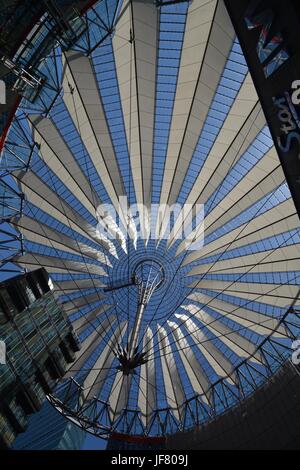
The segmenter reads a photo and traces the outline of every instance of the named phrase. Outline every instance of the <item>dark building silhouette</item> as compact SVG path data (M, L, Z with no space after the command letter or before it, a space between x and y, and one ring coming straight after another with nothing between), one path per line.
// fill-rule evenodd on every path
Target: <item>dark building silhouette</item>
M261 450L265 449L272 450L294 450L300 448L300 369L288 361L273 377L272 379L239 405L231 409L205 425L187 432L176 434L172 436L167 436L166 445L167 449L204 450L218 450L222 449L243 450Z

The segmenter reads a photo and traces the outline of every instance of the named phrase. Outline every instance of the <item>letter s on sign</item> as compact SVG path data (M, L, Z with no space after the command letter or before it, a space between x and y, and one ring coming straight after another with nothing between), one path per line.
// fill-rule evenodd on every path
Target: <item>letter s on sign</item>
M290 133L289 133L286 139L285 146L283 143L282 145L281 138L279 137L277 137L277 142L280 149L281 150L284 152L288 152L290 149L292 145L292 139L295 138L298 142L300 147L300 135L296 132L292 132Z
M299 105L300 103L300 80L295 80L294 82L293 80L291 87L294 91L291 96L291 100L294 105Z

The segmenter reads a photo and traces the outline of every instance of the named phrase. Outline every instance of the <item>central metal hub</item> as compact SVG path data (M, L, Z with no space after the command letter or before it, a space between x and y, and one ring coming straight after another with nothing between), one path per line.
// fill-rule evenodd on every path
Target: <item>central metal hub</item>
M140 366L146 363L147 359L145 358L146 352L138 352L136 347L132 354L125 348L121 348L119 345L117 357L120 363L120 365L116 368L119 370L125 375L135 374L135 369Z
M142 285L146 288L151 286L152 292L160 288L163 283L165 279L165 273L162 264L156 260L150 259L144 259L135 266L133 270L133 274L137 282L137 284Z

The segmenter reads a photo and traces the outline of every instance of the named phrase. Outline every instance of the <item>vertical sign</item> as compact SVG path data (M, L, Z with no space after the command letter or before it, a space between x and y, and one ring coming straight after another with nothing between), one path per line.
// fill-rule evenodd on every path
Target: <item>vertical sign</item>
M300 4L299 0L238 0L224 0L243 51L275 144L282 167L299 215L300 215Z

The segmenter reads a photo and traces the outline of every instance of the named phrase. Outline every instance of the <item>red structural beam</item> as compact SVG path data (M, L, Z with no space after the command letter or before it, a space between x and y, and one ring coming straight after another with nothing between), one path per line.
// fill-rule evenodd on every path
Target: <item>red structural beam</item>
M135 435L130 435L119 433L115 433L115 432L111 434L111 438L114 439L134 443L147 444L151 445L164 444L165 442L165 437L154 437Z
M88 1L86 5L80 10L81 15L82 15L88 11L93 5L99 1L100 0L92 0Z
M11 124L13 119L21 100L21 98L22 97L18 96L15 101L11 109L5 126L1 136L0 137L0 153L1 153L4 146L5 141Z

